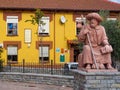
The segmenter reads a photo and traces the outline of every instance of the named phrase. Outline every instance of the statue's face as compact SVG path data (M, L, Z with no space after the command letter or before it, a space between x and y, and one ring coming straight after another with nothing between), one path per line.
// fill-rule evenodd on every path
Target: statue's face
M81 29L83 25L82 24L81 22L77 22L76 25L78 29Z
M90 25L93 29L94 28L100 23L95 19L91 19L90 21Z

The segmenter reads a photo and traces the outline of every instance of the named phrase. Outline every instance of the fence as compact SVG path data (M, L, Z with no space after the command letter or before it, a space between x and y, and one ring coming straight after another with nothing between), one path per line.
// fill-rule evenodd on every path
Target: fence
M73 73L69 71L69 69L64 68L64 64L54 64L52 60L50 64L40 63L42 64L38 63L28 63L24 61L26 60L21 61L23 62L12 63L8 63L6 64L5 62L3 71L6 72L14 72L29 73L37 73L44 74L59 75L72 75Z

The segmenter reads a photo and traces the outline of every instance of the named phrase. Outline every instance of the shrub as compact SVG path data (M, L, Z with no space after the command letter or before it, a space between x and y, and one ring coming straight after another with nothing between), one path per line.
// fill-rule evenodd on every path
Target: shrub
M110 45L111 44L113 48L112 56L112 60L118 61L119 60L120 62L120 21L115 20L117 21L109 20L111 21L104 20L106 21L102 22L102 25L105 27L106 31L109 41Z
M3 71L3 62L4 62L1 58L0 60L0 72Z

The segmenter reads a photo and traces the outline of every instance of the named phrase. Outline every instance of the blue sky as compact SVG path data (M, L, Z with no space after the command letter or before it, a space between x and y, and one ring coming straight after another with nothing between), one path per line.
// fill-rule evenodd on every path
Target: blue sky
M120 3L120 0L109 0L115 2Z

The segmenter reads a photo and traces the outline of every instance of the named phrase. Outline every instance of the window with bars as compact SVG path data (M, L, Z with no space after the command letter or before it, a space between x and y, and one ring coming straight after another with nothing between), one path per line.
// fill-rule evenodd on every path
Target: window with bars
M18 47L16 46L8 46L7 49L7 60L10 61L18 61Z
M42 62L48 62L49 60L49 46L40 46L39 49L39 58L40 62L44 61Z
M7 35L17 35L18 31L18 16L7 16Z

